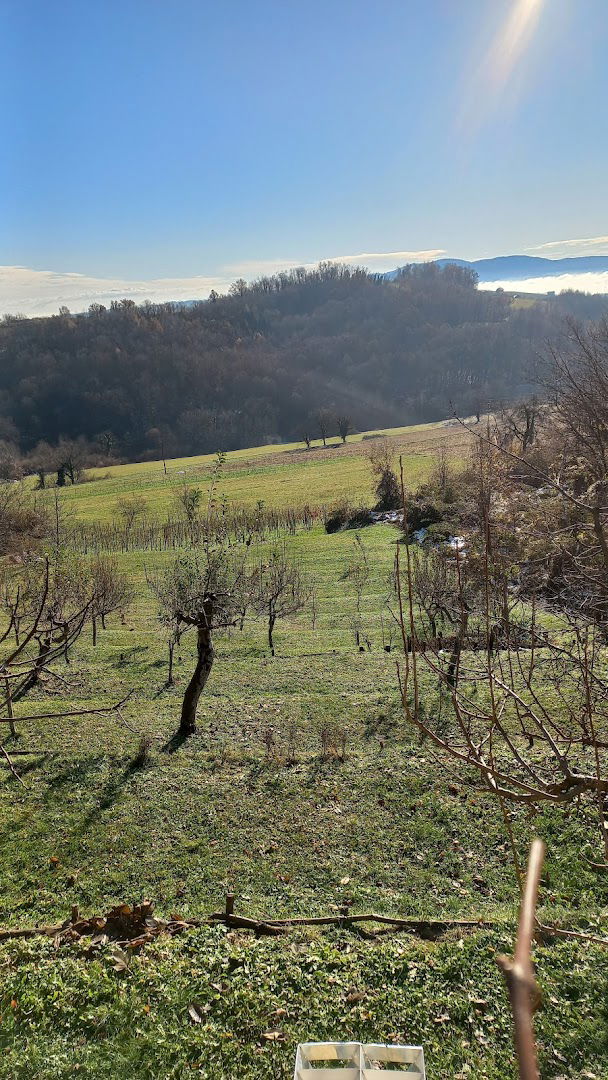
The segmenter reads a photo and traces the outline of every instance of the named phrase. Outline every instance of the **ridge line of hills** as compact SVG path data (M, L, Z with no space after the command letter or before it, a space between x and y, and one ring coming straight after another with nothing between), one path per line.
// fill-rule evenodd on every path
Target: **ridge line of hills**
M508 280L516 281L534 277L543 277L592 272L599 273L608 272L608 255L596 255L554 258L514 254L515 255L500 256L469 261L456 258L445 258L434 260L436 264L442 267L453 265L473 270L477 275L480 282ZM401 267L381 275L388 280L393 280L403 271Z

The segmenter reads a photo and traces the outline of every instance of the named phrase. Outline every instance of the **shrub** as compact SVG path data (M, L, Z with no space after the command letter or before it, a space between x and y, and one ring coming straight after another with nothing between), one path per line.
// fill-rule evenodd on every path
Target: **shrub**
M345 498L340 500L330 508L325 521L325 529L328 534L336 532L345 527L351 513L352 509L350 502Z
M423 496L417 495L407 505L407 522L409 530L413 532L423 528L428 528L442 520L446 511L446 507L442 504L431 500Z
M368 508L364 507L352 508L348 503L341 503L331 511L325 522L325 528L327 533L333 533L345 529L359 529L373 524L372 513Z

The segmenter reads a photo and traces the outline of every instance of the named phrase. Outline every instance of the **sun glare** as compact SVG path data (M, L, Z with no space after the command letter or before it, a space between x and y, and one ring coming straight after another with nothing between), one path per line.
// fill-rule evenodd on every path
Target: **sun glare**
M487 69L493 90L498 93L507 82L514 68L527 49L539 21L546 0L515 0L511 13L495 38L487 58Z
M509 13L494 35L474 72L460 117L459 127L470 134L475 132L492 111L509 87L515 70L524 57L533 39L547 0L513 0Z

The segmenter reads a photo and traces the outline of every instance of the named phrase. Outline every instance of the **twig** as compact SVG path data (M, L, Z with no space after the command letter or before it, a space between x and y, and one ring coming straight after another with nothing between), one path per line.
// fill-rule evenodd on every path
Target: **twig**
M2 744L0 744L0 751L5 758L7 762L9 768L13 776L24 786L25 785L21 777L17 771L8 753Z
M557 937L572 940L579 940L586 941L606 947L608 947L608 939L597 935L588 934L577 931L571 931L553 926L542 924L538 920L536 924L538 937Z
M27 721L92 715L93 714L116 712L127 702L134 691L130 691L125 697L113 705L99 708L84 710L77 710L73 712L58 712L50 713L25 715L13 718L18 721ZM10 721L5 717L0 717L0 723L7 723Z
M521 902L515 953L513 957L501 955L497 957L497 962L503 973L509 993L514 1023L514 1036L520 1080L539 1080L536 1047L533 1028L533 1010L539 998L539 989L534 976L531 959L531 944L534 932L536 906L545 848L543 842L537 838L532 843L523 895Z

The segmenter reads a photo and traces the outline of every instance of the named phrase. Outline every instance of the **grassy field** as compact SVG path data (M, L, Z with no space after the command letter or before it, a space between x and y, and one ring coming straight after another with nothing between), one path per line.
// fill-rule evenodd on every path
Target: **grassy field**
M365 433L348 437L346 445L332 437L326 447L316 441L308 451L302 444L280 444L230 452L222 469L218 495L224 494L231 502L251 506L262 500L268 507L283 507L305 504L328 505L346 493L355 501L371 502L369 465L366 456L373 435L389 435L397 452L403 455L408 482L414 487L428 477L440 447L445 447L450 457L458 461L465 455L469 437L463 428L451 422ZM151 517L165 515L173 510L176 493L186 484L206 489L216 455L204 455L198 457L175 459L164 464L160 461L130 464L88 471L86 483L62 489L66 505L72 506L79 520L105 522L116 518L118 498L136 492L144 496L147 502L146 512Z
M341 574L353 552L353 533L326 535L320 526L286 538L287 548L317 585L317 608L277 625L275 658L267 654L263 624L254 620L218 641L218 658L201 704L199 733L177 748L171 743L184 686L193 665L193 641L184 636L176 661L177 686L166 689L166 642L145 578L171 556L130 550L119 559L138 589L125 622L113 617L94 648L88 636L79 642L71 664L57 668L65 682L31 696L15 710L23 715L35 705L97 707L134 692L121 717L97 715L71 721L18 722L19 739L6 748L36 750L32 756L16 757L24 787L3 771L0 789L0 924L20 927L62 920L76 903L84 914L101 913L114 903L153 899L159 913L196 917L222 907L226 892L235 892L237 912L273 917L369 910L430 918L484 919L487 925L431 943L400 933L370 938L338 928L294 932L284 939L256 939L247 932L208 927L152 943L117 972L109 945L89 956L86 945L54 946L50 939L0 942L0 1078L58 1080L76 1075L101 1080L174 1080L191 1077L261 1080L291 1078L296 1042L324 1038L423 1042L430 1080L515 1077L509 1009L494 954L512 948L517 898L504 823L493 800L479 793L471 777L448 775L407 727L399 708L394 652L382 647L396 637L386 604L397 533L380 524L361 533L374 572L362 604L369 651L356 651L351 623L356 598ZM608 983L603 950L580 942L539 946L534 952L545 1001L537 1019L543 1078L608 1077ZM583 857L581 821L545 811L532 821L519 809L513 819L523 858L534 827L549 845L542 894L542 916L571 927L606 927L608 887ZM278 482L320 504L343 475L361 476L355 498L370 500L365 461L347 446L341 457L302 462L292 448L262 448L232 456L221 488L242 485L250 501L286 498ZM172 497L155 463L111 469L109 477L66 491L83 517L109 514L117 494L141 487L160 508ZM432 454L418 443L409 483L432 467ZM209 459L170 463L170 479L187 469L209 468ZM431 442L451 429L422 429L400 437ZM138 767L137 752L142 734L151 739L148 761ZM327 732L344 753L322 751ZM193 1024L188 1009L195 1002L202 1022ZM429 682L425 691L431 707L436 689Z

